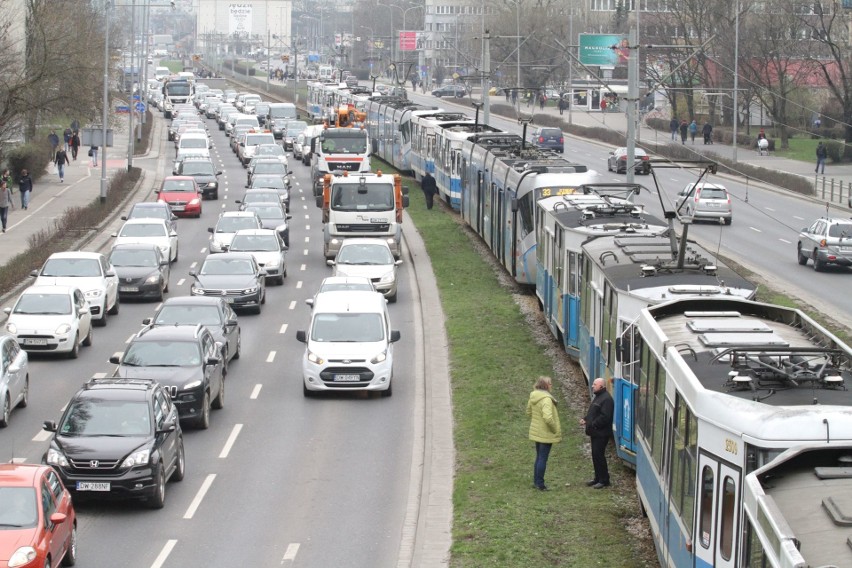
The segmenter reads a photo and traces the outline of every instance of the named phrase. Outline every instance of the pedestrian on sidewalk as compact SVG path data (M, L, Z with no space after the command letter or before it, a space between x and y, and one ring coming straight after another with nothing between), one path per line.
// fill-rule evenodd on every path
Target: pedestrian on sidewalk
M20 192L22 209L27 211L31 193L33 187L33 181L29 174L27 169L23 169L18 180L19 190Z
M428 172L426 172L421 181L421 189L424 194L427 209L431 210L433 206L434 195L437 194L437 185L433 176Z
M55 131L56 130L51 130L51 132L48 136L48 139L51 145L52 150L51 151L51 159L52 161L55 157L56 152L59 146L60 141L58 136Z
M695 139L697 132L698 128L696 120L693 119L691 123L689 125L689 132L691 139L693 145L694 145Z
M544 479L548 458L553 444L560 442L562 437L561 426L557 409L557 401L551 393L552 385L552 378L545 376L540 376L535 383L534 389L530 394L525 412L531 419L528 438L535 442L536 452L536 458L534 464L534 475L533 480L535 488L542 491L548 490Z
M825 163L827 156L827 149L823 142L819 142L816 151L817 162L815 172L824 174Z
M14 205L11 194L11 188L7 184L5 180L0 181L0 222L2 225L2 233L6 232L8 213L10 208L14 209Z
M567 106L567 102L561 95L559 99L558 106L559 114L562 115Z
M81 144L81 140L80 140L78 132L75 131L72 135L70 143L72 157L74 161L76 161L78 153L79 148Z
M540 110L542 110L543 112L547 99L546 95L543 91L539 96L539 102Z
M62 147L56 153L55 163L57 167L57 171L60 179L60 183L64 183L64 177L65 165L70 163L68 156L66 152Z
M91 165L93 167L98 167L98 146L92 145L88 151L88 155L92 158Z
M511 101L513 106L517 106L518 98L518 94L517 89L512 89L511 94Z
M672 117L670 122L671 140L676 141L679 126L679 122L676 117Z
M70 127L65 129L63 134L64 146L66 152L70 152L70 143L73 132Z
M702 130L704 138L704 145L711 144L712 146L712 132L713 128L708 119L705 123Z
M688 124L685 119L683 119L680 124L680 132L682 144L685 144L687 137L688 128Z

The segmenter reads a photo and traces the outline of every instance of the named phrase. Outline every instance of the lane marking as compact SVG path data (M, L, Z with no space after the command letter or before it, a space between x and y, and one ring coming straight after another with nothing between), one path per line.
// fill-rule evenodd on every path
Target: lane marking
M201 255L202 254L206 254L207 250L207 247L205 247L200 250Z
M223 203L221 206L222 209L225 209L226 205L226 204Z
M235 424L235 425L224 446L222 450L218 456L222 459L227 458L231 449L243 427L243 424Z
M100 372L93 374L93 379L99 379L106 378L107 374L108 373L103 372Z
M197 267L197 261L193 261L190 266L190 269L193 269Z
M284 323L279 330L279 334L285 334L288 327L288 324ZM293 304L296 302L292 302ZM293 307L289 308L292 309L292 308Z
M300 267L300 271L305 271L306 269L306 265L304 264L303 263Z
M793 216L794 219L800 220L804 220L804 218L797 216Z
M776 210L770 207L763 207L768 211L770 211L774 212Z
M183 278L181 278L177 283L178 286L180 286L184 284L185 283L185 279Z
M306 236L304 242L306 243L310 242L310 237L308 236Z
M309 219L310 218L309 214L306 214L305 217L305 219Z
M19 464L25 463L27 459L28 458L22 457L13 457L10 463Z
M787 244L792 244L792 242L782 238L779 238L780 241Z
M308 230L310 230L310 225L308 225L310 224L306 225L305 229Z
M297 290L298 289L301 289L303 284L302 281L298 281L296 285Z
M297 302L295 301L291 301L289 305L289 309L291 310L295 309L295 307L297 304Z
M160 553L157 557L154 562L151 566L151 568L161 568L165 562L178 541L175 539L169 539L166 543Z
M309 253L308 249L304 249L303 254L305 256L307 256Z
M216 474L208 474L199 490L183 517L185 519L192 519L192 518L197 510L216 476Z
M256 384L253 389L250 395L250 399L255 400L253 399L257 399L262 388L262 384Z
M276 353L276 351L272 350L268 355L266 361L268 363L272 363L274 360Z
M754 227L748 227L752 230L759 233L763 233L762 232L761 230Z
M282 565L286 562L294 562L299 549L300 545L299 543L290 543L287 548L282 558L281 563Z
M42 429L39 433L32 438L32 441L37 442L45 442L50 438L53 433Z

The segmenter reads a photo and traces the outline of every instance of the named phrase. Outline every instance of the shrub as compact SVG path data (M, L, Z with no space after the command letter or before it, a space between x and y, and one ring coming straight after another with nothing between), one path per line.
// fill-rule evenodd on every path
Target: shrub
M837 163L848 161L852 161L852 145L847 145L844 141L828 140L825 144L827 151L828 158L830 158L832 162Z
M670 121L660 118L645 118L645 124L649 127L655 130L666 132L670 132Z
M43 144L29 143L14 147L7 154L8 167L15 178L23 169L27 169L35 180L46 173L46 167L50 160L50 150Z

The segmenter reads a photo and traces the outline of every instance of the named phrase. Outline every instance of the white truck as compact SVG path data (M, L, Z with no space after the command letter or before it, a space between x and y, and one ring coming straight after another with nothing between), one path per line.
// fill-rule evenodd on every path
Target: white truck
M345 127L329 127L322 130L319 136L311 142L311 169L315 197L321 193L324 175L337 172L347 172L351 175L370 172L371 168L369 139L367 131L361 128Z

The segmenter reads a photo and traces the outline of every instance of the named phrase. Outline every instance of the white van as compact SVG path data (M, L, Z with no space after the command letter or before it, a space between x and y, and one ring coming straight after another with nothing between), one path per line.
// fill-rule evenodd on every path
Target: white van
M303 396L310 397L320 392L341 391L379 391L383 397L390 397L392 393L394 343L400 339L400 332L391 329L386 300L381 294L369 291L347 291L321 292L315 298L308 331L297 331L297 340L307 344L302 362L303 386Z
M156 80L162 82L171 75L170 68L166 67L159 66L155 68L154 76Z
M190 155L210 158L210 148L212 143L206 133L202 132L196 132L192 131L182 134L178 143L175 170L180 161L185 157Z
M226 136L230 137L233 131L235 126L247 126L253 129L259 129L260 125L257 116L255 115L240 113L230 115L228 121L225 125L225 132Z

